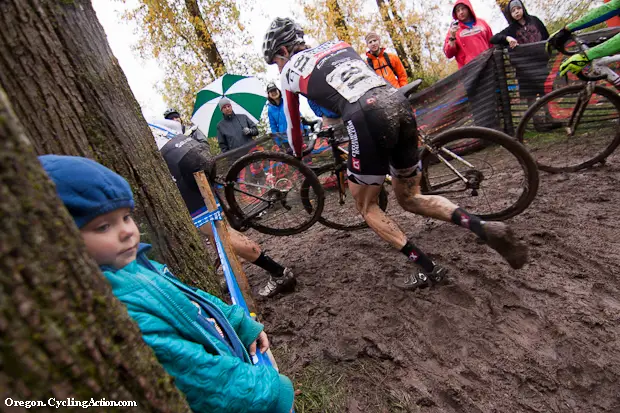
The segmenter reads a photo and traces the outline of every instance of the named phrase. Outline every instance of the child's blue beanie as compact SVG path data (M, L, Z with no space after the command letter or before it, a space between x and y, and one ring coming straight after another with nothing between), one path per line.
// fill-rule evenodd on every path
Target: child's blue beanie
M39 159L43 167L56 186L57 193L72 216L77 226L81 228L96 217L121 208L134 208L134 201L130 186L126 180L116 173L96 162L86 158L73 156L43 155Z

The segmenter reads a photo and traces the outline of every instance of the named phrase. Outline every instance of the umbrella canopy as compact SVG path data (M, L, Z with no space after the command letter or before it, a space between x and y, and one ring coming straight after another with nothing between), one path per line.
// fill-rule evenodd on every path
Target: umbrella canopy
M233 111L237 114L245 114L257 124L267 99L265 89L259 78L225 74L198 92L195 103L191 121L199 127L209 137L213 137L217 135L217 125L223 117L218 104L221 98L225 97L231 100Z

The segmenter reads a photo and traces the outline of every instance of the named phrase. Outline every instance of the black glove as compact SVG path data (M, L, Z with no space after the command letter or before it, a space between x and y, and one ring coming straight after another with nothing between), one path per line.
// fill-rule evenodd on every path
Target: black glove
M563 27L562 29L552 34L547 41L546 48L547 54L550 55L553 48L560 51L563 49L566 42L571 39L572 35L571 31Z
M246 136L251 134L252 132L250 128L248 127L244 127L242 131L245 136L246 134Z

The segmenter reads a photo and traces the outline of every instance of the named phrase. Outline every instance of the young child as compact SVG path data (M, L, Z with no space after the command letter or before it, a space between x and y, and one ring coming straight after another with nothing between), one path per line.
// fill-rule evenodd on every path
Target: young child
M493 44L498 44L510 46L510 48L514 48L520 44L524 44L533 43L549 39L549 34L543 22L535 16L529 15L522 1L520 0L510 0L503 11L508 18L510 23L508 27L492 37L490 41Z
M254 321L238 306L230 306L201 290L189 287L176 279L164 265L148 259L145 254L150 245L141 244L139 231L131 216L135 204L129 184L122 177L94 161L81 157L45 155L39 158L47 173L54 182L59 196L73 217L81 233L88 252L97 263L108 280L116 297L126 305L130 315L137 323L147 344L152 347L158 359L183 393L194 412L288 412L292 410L294 391L291 381L271 367L252 365L249 354L255 354L257 343L262 353L268 349L269 342L261 324Z

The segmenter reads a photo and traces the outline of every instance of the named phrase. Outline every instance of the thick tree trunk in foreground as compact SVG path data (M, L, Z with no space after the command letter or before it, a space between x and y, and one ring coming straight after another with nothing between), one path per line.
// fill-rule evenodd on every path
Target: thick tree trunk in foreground
M41 0L7 0L0 3L0 85L4 88L19 119L25 127L25 131L39 154L49 153L84 156L93 158L126 178L132 187L136 200L136 217L145 242L152 243L160 260L169 265L178 277L211 292L218 292L214 274L208 265L208 258L204 245L192 223L180 196L156 147L151 133L141 114L140 108L115 57L111 53L103 30L89 1L85 0L63 1Z
M0 389L1 411L19 411L5 405L5 399L26 401L73 398L80 401L95 400L133 401L137 403L137 411L160 412L190 412L187 404L151 351L142 340L138 328L128 315L123 305L113 296L108 284L93 261L88 257L73 221L56 196L54 186L45 175L28 140L9 107L6 96L0 87ZM115 411L132 409L104 407L94 411ZM49 406L35 411L58 411Z

